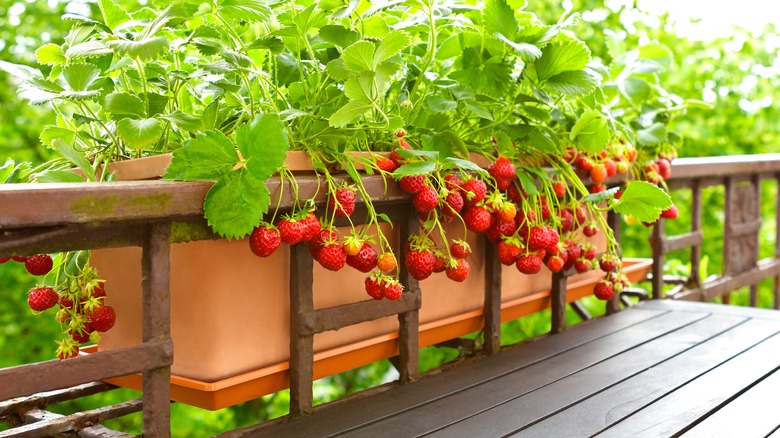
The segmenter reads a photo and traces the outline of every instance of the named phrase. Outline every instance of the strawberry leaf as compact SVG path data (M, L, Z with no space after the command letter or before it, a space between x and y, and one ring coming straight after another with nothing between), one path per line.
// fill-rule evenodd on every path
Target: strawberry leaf
M174 151L171 163L162 178L172 180L182 180L217 179L229 172L239 161L234 145L224 134L218 131L208 131L190 140L182 147Z
M143 117L145 112L143 102L136 96L126 93L111 93L105 97L103 107L104 111L117 115L124 115L133 116L137 118Z
M256 117L250 122L239 127L236 133L237 146L247 162L247 167L254 177L262 181L267 180L284 164L289 146L289 141L283 124L275 114L263 114Z
M671 197L665 192L656 186L652 184L642 181L635 181L627 186L620 199L615 203L611 207L615 212L630 216L644 222L652 222L658 219L662 211L672 206Z
M584 42L571 39L561 43L554 43L547 46L542 50L542 57L536 60L534 63L536 74L540 81L545 81L560 73L584 69L590 61L591 54Z
M582 198L582 202L595 203L599 203L607 200L613 197L615 193L617 193L620 189L620 187L614 187L609 189L602 192L590 194Z
M421 175L425 175L430 173L434 171L436 167L436 163L431 161L422 161L418 162L406 164L396 169L392 174L393 176L397 177L408 176Z
M47 44L38 48L35 53L37 59L40 64L54 66L62 66L66 64L67 60L61 47L56 44Z
M147 119L135 119L125 118L116 123L116 129L118 136L129 146L136 149L141 149L153 144L162 136L164 129L162 123L158 120L153 118Z
M246 168L240 168L221 177L209 191L204 202L205 216L208 222L215 232L228 239L240 238L250 233L260 222L262 215L266 212L270 203L270 193L263 180L257 178Z
M570 134L570 140L577 140L578 146L582 151L595 154L604 149L611 135L606 118L600 112L593 110L587 110L580 118L573 127Z

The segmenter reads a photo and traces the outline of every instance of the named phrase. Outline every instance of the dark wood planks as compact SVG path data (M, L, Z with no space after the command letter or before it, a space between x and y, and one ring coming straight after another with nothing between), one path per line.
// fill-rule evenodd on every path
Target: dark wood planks
M489 360L483 360L436 375L428 377L412 385L402 386L354 403L340 403L316 410L313 415L282 424L249 427L224 434L225 437L251 436L256 437L278 437L282 436L311 437L328 436L404 412L411 411L424 404L500 376L534 364L587 343L627 330L636 325L643 327L670 312L638 308L629 312L622 312L607 318L580 326L575 330L567 332L500 353Z
M780 365L777 352L780 348L780 336L776 335L713 369L692 381L639 410L598 434L599 438L621 438L625 437L644 438L663 436L672 436L720 406L766 375L775 371Z
M430 436L464 437L483 436L504 436L557 412L615 384L659 363L744 322L745 318L713 315L708 317L695 319L694 323L685 325L678 329L664 333L653 333L653 337L646 341L640 341L628 346L615 343L606 344L603 349L620 348L618 354L613 353L595 363L589 360L590 351L582 351L576 356L569 358L571 368L581 367L576 372L567 376L565 364L554 363L550 360L543 363L544 369L528 375L518 373L502 382L500 393L509 397L491 406L487 398L494 400L498 389L482 385L479 389L490 390L489 394L482 391L473 394L473 399L481 400L478 407L463 405L456 414L463 419L439 430ZM548 384L552 376L546 375L545 370L558 375L558 379ZM630 334L639 334L640 330L631 330ZM679 312L672 315L677 316L685 314ZM531 392L526 389L535 386Z
M746 437L763 437L773 432L780 424L778 416L777 407L780 402L780 372L775 372L759 382L753 387L682 435L687 438Z
M780 332L780 322L761 320L748 320L748 321L720 335L715 337L611 387L520 432L518 436L527 437L545 437L555 435L556 431L565 430L568 436L590 436L693 380L735 356ZM771 344L779 347L778 336L774 336Z

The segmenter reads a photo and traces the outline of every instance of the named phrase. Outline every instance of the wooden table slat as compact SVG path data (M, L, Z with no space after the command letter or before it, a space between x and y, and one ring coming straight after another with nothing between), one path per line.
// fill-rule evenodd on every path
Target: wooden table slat
M437 431L431 437L463 437L486 436L496 437L510 434L523 427L534 423L590 396L611 387L645 369L655 366L664 361L720 334L744 322L743 318L728 316L714 315L644 343L636 344L632 347L626 348L622 354L612 356L608 359L587 367L578 372L529 393L525 393L515 390L523 385L523 379L503 383L508 392L514 390L516 396L502 403L485 410L485 400L480 402L481 412L475 412L470 416L464 411L460 411L461 420ZM482 393L473 395L480 398L490 396ZM558 367L550 365L553 371L557 371ZM579 362L579 356L572 361Z
M555 435L556 431L565 430L572 436L590 436L682 386L727 361L737 355L780 332L780 321L749 320L745 323L694 347L656 366L642 372L524 430L517 435L524 437L545 437ZM771 345L780 346L778 340L779 336L774 336Z

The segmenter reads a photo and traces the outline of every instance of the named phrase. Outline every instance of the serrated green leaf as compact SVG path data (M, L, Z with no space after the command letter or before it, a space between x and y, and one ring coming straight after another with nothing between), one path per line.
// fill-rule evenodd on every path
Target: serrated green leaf
M533 179L526 173L522 169L518 169L516 173L518 179L523 190L531 196L534 196L539 192Z
M597 78L587 72L587 70L580 70L576 71L568 71L557 74L547 79L543 87L547 90L570 96L577 96L589 93L597 87L599 82Z
M403 176L426 175L434 171L436 167L436 163L432 161L420 161L422 162L417 162L405 164L395 170L392 174L394 177L399 178Z
M380 15L374 15L362 21L361 28L364 38L382 39L391 31L384 17Z
M170 41L165 37L160 36L156 37L151 37L138 40L116 40L108 41L107 44L118 56L128 56L131 58L143 61L152 61L162 56L167 53L170 47Z
M519 30L519 26L513 10L505 0L488 0L485 5L482 15L485 28L490 35L501 34L505 36L510 40L514 40Z
M533 129L528 136L528 141L532 144L536 150L550 154L556 154L561 151L554 141L544 134L538 130Z
M323 1L319 2L320 3L320 7L329 12L331 17L338 20L348 17L353 14L359 5L361 0L349 0L345 6L342 1L338 0L333 2L332 8L330 5L326 6L327 2Z
M269 37L271 36L257 39L251 44L245 47L247 50L258 49L266 49L270 51L275 54L281 54L284 50L284 43L280 38L276 37Z
M164 130L163 126L159 120L153 118L145 119L134 119L126 118L117 122L116 126L116 130L119 137L124 143L133 148L138 149L142 149L155 143L161 136Z
M540 48L533 44L521 42L520 43L512 41L504 35L500 33L493 35L497 38L512 48L523 58L527 60L534 60L540 58L542 55L542 51Z
M558 42L547 45L542 51L542 57L533 62L537 76L540 81L545 81L561 73L571 71L584 70L590 60L590 51L587 47L584 42L571 39L563 42Z
M71 47L64 54L69 58L73 59L97 57L112 53L112 49L103 43L98 41L87 41Z
M145 113L144 108L144 104L139 97L126 93L111 93L105 97L103 107L106 112L118 115L127 115L139 118L144 117Z
M66 64L67 60L65 54L60 46L56 44L47 44L38 48L35 52L35 54L39 64L54 66L62 66Z
M425 104L426 108L430 111L436 113L451 111L457 108L457 102L450 100L446 99L439 95L434 95L425 100Z
M99 77L100 73L99 68L92 64L72 64L65 67L62 69L63 76L71 91L85 91L89 90Z
M462 170L476 172L484 175L488 174L486 170L480 167L472 161L462 159L454 157L448 157L444 159L444 163L449 163L453 165Z
M467 100L465 102L466 107L473 113L479 117L485 119L492 121L494 120L493 115L486 109L475 101Z
M515 154L515 147L512 139L506 132L502 131L496 131L493 136L496 145L495 147L497 152L501 155L507 157L513 157Z
M64 142L56 138L51 145L52 149L64 157L70 162L78 167L90 181L95 181L96 177L88 159L71 145Z
M52 125L46 125L39 136L41 143L47 146L51 145L53 141L58 139L68 144L72 144L75 139L75 132L71 130Z
M120 25L130 20L130 17L126 11L115 3L113 0L98 0L98 5L103 18L103 23L111 29L115 29Z
M261 180L266 180L272 175L284 164L289 146L289 140L284 125L275 114L263 114L257 116L254 120L239 127L236 133L237 145L247 163L246 167L250 170L255 177Z
M218 179L232 170L239 161L238 155L232 142L222 132L210 130L191 139L181 148L174 150L171 163L162 178L170 180L201 180Z
M340 25L326 25L319 30L319 34L322 39L330 43L340 47L347 47L357 42L360 38L360 34L357 32Z
M643 222L652 222L658 219L662 211L672 206L672 201L670 196L665 192L656 186L644 181L633 181L625 189L620 199L611 206L614 211L629 216L631 216Z
M217 4L217 10L219 14L234 21L263 22L267 22L271 20L273 16L272 11L265 1L257 0L220 0Z
M33 79L42 79L43 77L42 73L38 70L24 65L11 63L9 62L0 60L0 69L13 76L19 79L26 81Z
M347 125L355 120L359 116L370 110L373 107L368 103L360 101L352 100L340 108L329 117L329 125L332 127L342 127Z
M370 71L374 71L375 67L373 61L374 59L375 47L374 43L367 41L359 41L344 49L341 58L343 61L346 68L357 73Z
M637 131L637 138L641 144L654 145L666 142L667 132L665 125L659 122L657 122L652 124L652 125L645 129L641 129Z
M191 132L198 132L202 130L202 123L200 119L184 112L180 110L177 110L172 113L159 115L157 117L161 119L166 120L172 123L181 130Z
M57 98L60 94L46 91L34 86L29 83L22 83L17 90L17 95L20 99L28 101L31 105L39 105L48 103Z
M595 204L611 199L614 195L616 193L620 190L620 187L613 187L602 192L592 193L582 198L582 202L595 203Z
M438 152L433 151L415 150L409 149L397 148L396 150L399 155L403 158L411 159L424 158L438 162L439 156Z
M229 239L238 238L248 235L260 222L262 215L266 212L270 203L270 194L263 180L258 179L246 168L241 168L221 177L206 195L204 202L205 218L217 234Z
M90 33L96 27L106 32L110 33L113 31L109 27L98 21L78 14L66 13L61 16L62 21L73 21L79 23L83 23L83 25L74 25L69 36L73 35L74 28L77 34L82 32L86 32ZM73 38L66 38L66 41L72 46L84 40L86 37L75 43Z
M594 110L587 110L574 125L570 134L570 140L577 140L579 148L583 151L594 154L599 152L605 148L611 135L607 121L602 114Z
M374 56L373 64L375 67L386 60L400 53L410 45L412 41L410 35L403 31L394 30L384 37L379 45L376 49Z

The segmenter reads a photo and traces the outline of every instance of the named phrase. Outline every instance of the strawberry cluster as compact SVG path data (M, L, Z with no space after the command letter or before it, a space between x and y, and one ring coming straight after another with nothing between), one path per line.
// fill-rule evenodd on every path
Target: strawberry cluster
M105 304L105 282L100 279L96 270L88 266L88 261L81 266L78 259L71 259L77 271L76 275L69 274L65 268L59 270L52 280L57 285L51 286L37 285L28 292L28 305L36 314L57 307L56 318L62 325L65 336L61 341L57 341L58 346L56 354L61 360L78 356L80 345L99 341L99 333L108 331L115 325L116 313L112 307ZM52 271L54 263L50 255L40 254L27 257L16 256L0 258L0 263L5 263L12 259L17 262L23 263L30 274L37 276L47 275ZM67 259L62 264L69 263Z

